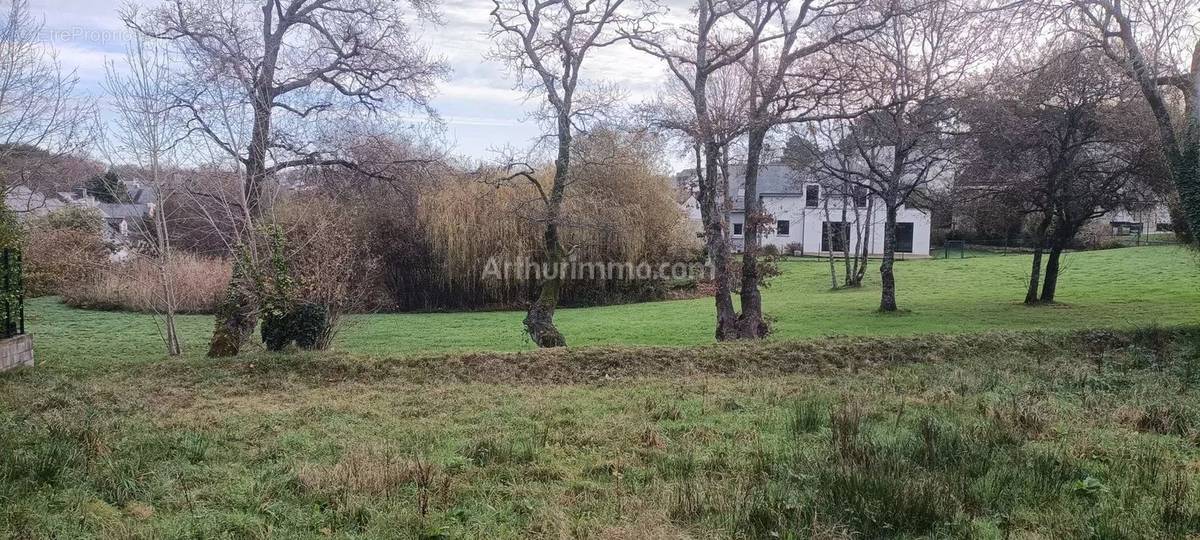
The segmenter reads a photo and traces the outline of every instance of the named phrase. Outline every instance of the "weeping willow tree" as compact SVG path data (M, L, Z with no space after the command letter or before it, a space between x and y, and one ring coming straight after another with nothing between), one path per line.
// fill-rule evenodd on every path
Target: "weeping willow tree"
M659 167L658 145L646 135L600 130L578 138L572 148L576 159L564 206L561 240L571 259L577 262L655 264L689 260L697 240L691 237L667 176ZM538 285L515 272L498 279L484 277L490 260L522 263L540 247L542 228L537 219L538 188L526 183L490 183L485 180L496 176L493 171L483 171L476 175L459 175L439 182L423 195L420 218L442 270L438 275L447 288L500 304L510 304ZM562 301L567 304L587 298L586 303L600 303L638 296L646 287L661 286L660 282L589 276L563 284ZM553 181L553 167L548 164L535 170L533 177L545 187Z

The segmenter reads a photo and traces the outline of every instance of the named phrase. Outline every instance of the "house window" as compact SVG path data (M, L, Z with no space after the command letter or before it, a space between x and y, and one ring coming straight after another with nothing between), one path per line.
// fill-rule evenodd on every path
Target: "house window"
M816 208L819 204L819 186L810 184L805 186L805 206L811 208Z
M896 224L895 237L896 235L896 242L895 251L901 253L913 253L914 223L901 222Z
M733 236L741 236L743 233L743 223L733 223Z
M823 222L821 242L821 251L827 251L842 252L846 251L846 247L849 243L849 237L850 229L847 223L843 222Z
M790 232L790 220L777 220L776 225L776 232L778 236L789 236Z
M864 189L858 188L853 191L853 200L854 206L859 208L866 207L868 202L868 192Z

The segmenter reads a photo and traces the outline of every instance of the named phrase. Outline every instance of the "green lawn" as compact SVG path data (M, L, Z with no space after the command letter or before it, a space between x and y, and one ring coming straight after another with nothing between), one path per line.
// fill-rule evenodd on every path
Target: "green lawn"
M1058 307L1027 308L1018 304L1028 256L1003 256L903 262L898 269L904 315L876 315L877 290L829 292L821 261L791 261L766 295L778 331L770 342L674 347L711 343L712 309L708 299L562 311L560 323L577 347L569 350L470 354L451 351L525 349L518 312L357 316L332 352L269 354L256 350L236 359L211 360L201 357L211 317L184 317L185 359L164 360L153 317L73 310L50 298L31 301L28 312L41 367L0 374L0 538L342 538L486 539L1194 538L1200 533L1200 352L1196 256L1180 248L1156 247L1069 254ZM790 341L829 334L913 334L907 337L846 337ZM1084 327L1126 327L1121 331L1064 332Z
M1067 254L1059 294L1059 306L1032 308L1021 305L1030 257L1021 255L903 261L897 265L899 303L906 313L884 316L873 311L878 303L877 273L873 267L862 290L829 291L827 263L814 260L782 262L783 274L772 282L763 299L767 313L775 319L773 339L795 339L833 335L864 335L972 332L993 329L1029 329L1144 326L1151 324L1192 324L1200 322L1200 267L1194 253L1180 246L1131 248ZM533 348L522 332L523 313L514 312L365 315L350 317L335 346L343 352L381 356L460 351L519 351ZM66 308L52 298L29 302L29 318L43 358L50 364L145 361L156 348L157 329L151 316L88 312ZM572 346L643 345L681 346L713 342L714 309L710 298L559 311L557 321ZM209 316L183 317L181 325L185 345L193 355L202 352L213 320Z

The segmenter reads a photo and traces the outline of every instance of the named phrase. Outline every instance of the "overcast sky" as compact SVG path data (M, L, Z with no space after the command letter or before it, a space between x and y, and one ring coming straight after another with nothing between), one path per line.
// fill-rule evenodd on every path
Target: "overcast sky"
M447 125L447 136L456 153L478 159L489 158L489 149L509 144L520 147L527 145L539 134L538 126L524 117L533 105L522 103L523 93L513 90L513 80L502 66L483 57L492 45L487 35L491 2L487 0L442 0L444 25L420 24L413 29L428 46L431 54L444 58L453 70L449 80L441 84L433 104ZM106 59L120 60L130 36L119 20L117 10L127 2L123 0L30 0L32 11L44 20L44 39L56 50L64 67L77 72L83 92L100 95ZM631 101L639 101L653 94L665 80L665 69L654 60L623 46L602 50L586 68L589 75L616 82L627 92ZM137 0L138 4L155 5L156 0Z

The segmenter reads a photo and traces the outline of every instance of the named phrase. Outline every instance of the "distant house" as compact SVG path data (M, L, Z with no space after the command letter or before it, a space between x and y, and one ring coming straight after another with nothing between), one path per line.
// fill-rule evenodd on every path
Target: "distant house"
M5 195L5 201L6 207L17 215L19 219L36 216L42 216L63 208L69 204L56 193L45 194L34 191L25 186L16 186L8 191Z
M21 219L45 216L53 212L72 207L93 209L100 215L105 226L102 232L103 238L112 248L114 260L121 260L127 257L131 247L137 242L142 220L153 217L156 209L155 195L152 189L140 186L129 191L131 203L101 203L82 189L71 192L43 193L33 191L24 186L18 186L8 191L5 197L6 206Z
M842 252L859 244L859 230L868 230L869 255L882 255L885 212L878 200L872 206L871 214L867 215L867 196L856 197L848 201L847 220L842 220L843 197L837 196L828 200L828 217L826 213L826 189L813 179L805 177L786 165L777 163L765 166L760 172L758 180L759 199L763 208L773 219L771 230L760 239L763 246L772 245L782 252L791 251L805 255L817 255ZM897 218L897 257L928 257L930 253L931 217L928 210L900 207ZM730 186L731 210L729 217L734 248L739 252L744 244L744 185L745 181L744 170L736 167L731 170ZM699 209L693 196L682 204L690 219L699 220Z
M1129 204L1106 213L1100 220L1108 224L1111 228L1111 235L1118 236L1169 232L1173 231L1172 220L1166 204L1155 199L1134 204Z
M688 230L695 233L699 236L703 233L703 224L701 211L699 202L694 194L683 194L680 204L681 209L686 217Z

